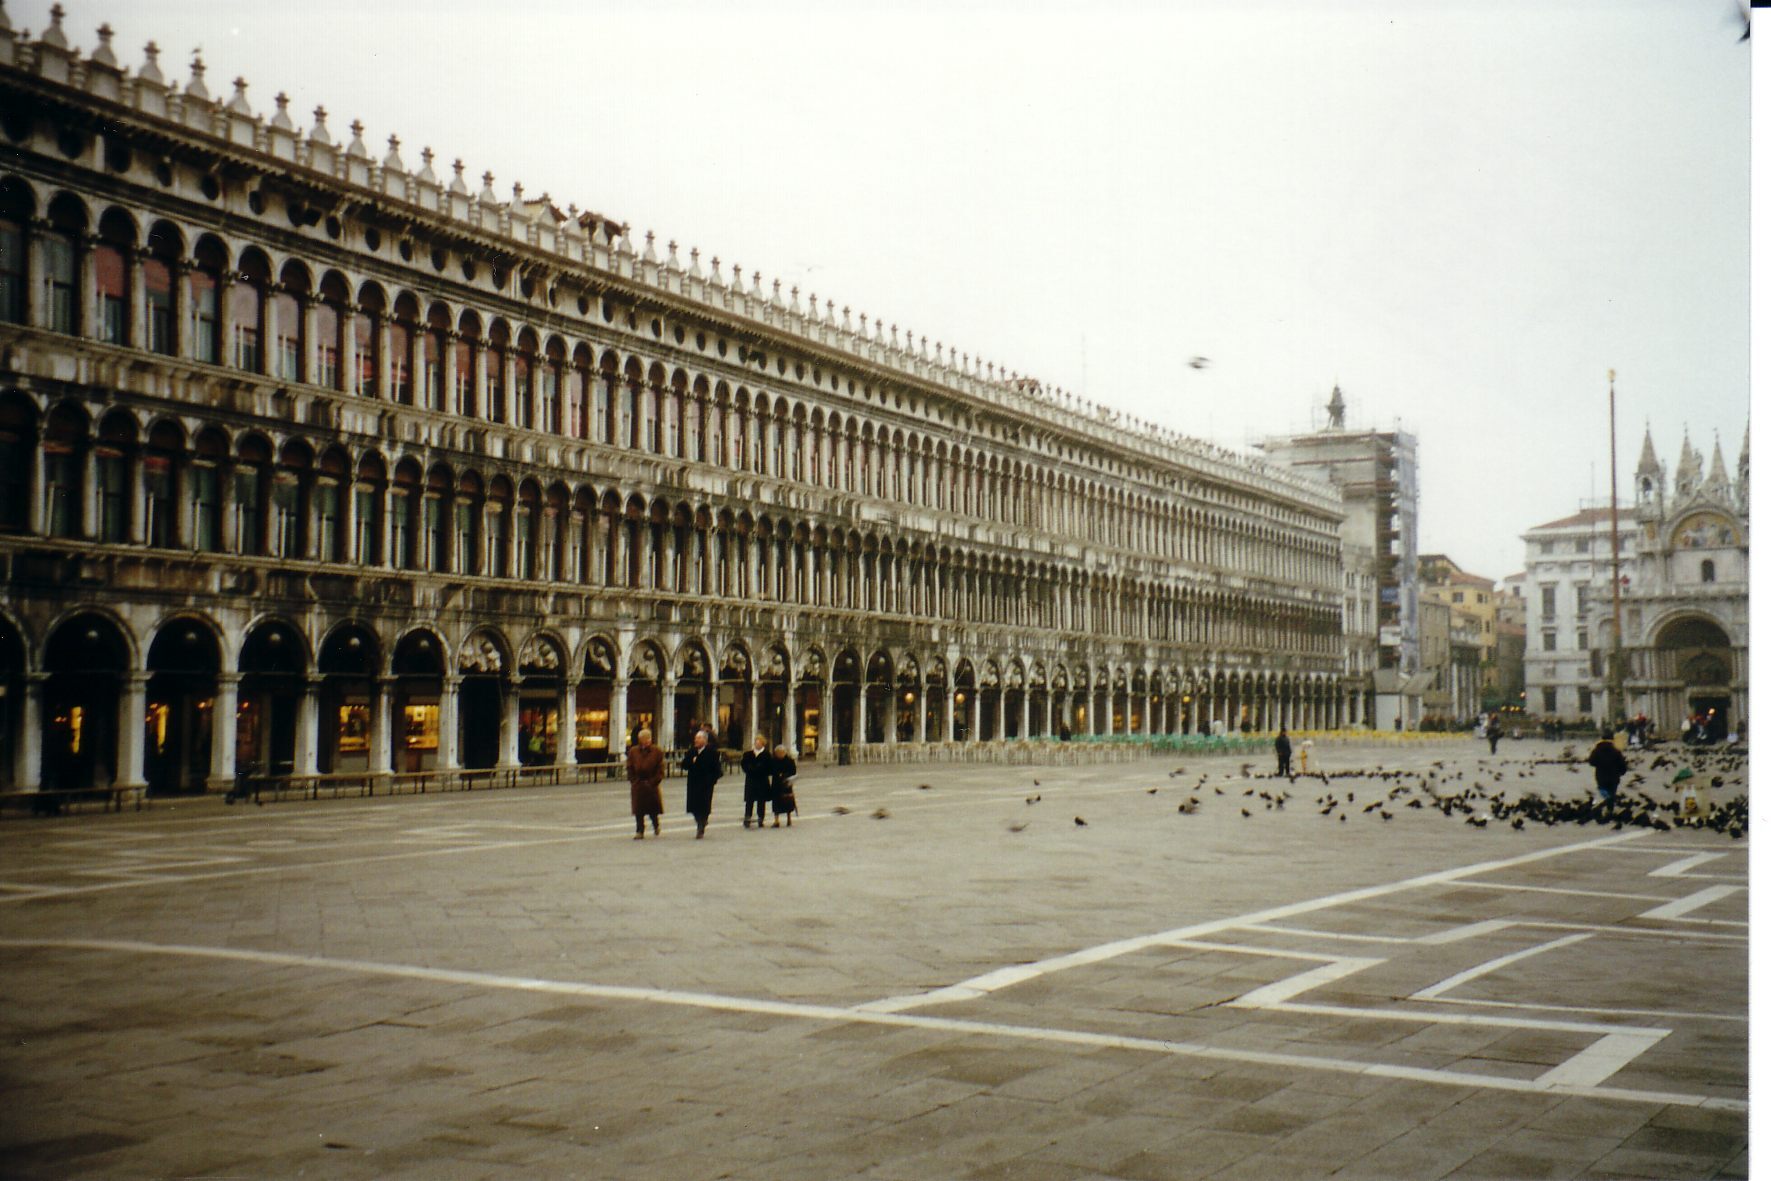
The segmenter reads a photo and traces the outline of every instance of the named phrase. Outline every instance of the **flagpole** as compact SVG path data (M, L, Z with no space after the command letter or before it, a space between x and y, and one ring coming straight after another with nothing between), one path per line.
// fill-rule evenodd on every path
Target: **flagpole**
M1622 638L1623 618L1621 608L1620 547L1618 514L1615 370L1609 370L1610 460L1610 512L1613 616L1611 662L1609 689L1611 719L1606 719L1605 733L1616 719L1624 716L1623 692L1624 672Z

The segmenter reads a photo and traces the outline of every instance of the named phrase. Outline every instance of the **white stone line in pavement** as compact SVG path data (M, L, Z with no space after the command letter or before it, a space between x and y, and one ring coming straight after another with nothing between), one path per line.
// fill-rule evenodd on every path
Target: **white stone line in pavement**
M1543 1003L1448 997L1440 996L1431 1003L1550 1012L1562 1012L1600 1016L1632 1016L1662 1021L1685 1020L1709 1020L1746 1024L1749 1020L1749 1016L1673 1010L1655 1010L1615 1007L1592 1007L1559 1005Z
M1708 887L1679 899L1667 901L1662 905L1643 912L1636 917L1646 919L1678 919L1695 910L1739 892L1745 887L1735 885ZM1715 922L1721 920L1701 920Z
M1489 919L1476 921L1420 936L1413 941L1425 945L1439 945L1448 944L1499 932L1507 929L1516 924L1512 920Z
M1537 886L1513 883L1463 882L1463 887L1502 891L1557 894L1562 895L1607 898L1627 900L1664 902L1666 897L1659 895L1623 892L1589 890L1573 888Z
M1432 1000L1466 983L1525 959L1585 941L1593 937L1591 933L1576 933L1499 956L1457 973L1412 994L1410 1000Z
M1394 882L1365 887L1157 933L1121 939L1028 964L1002 968L935 990L872 1001L855 1007L861 1012L899 1012L926 1005L973 999L1057 971L1089 965L1179 939L1196 938L1419 888L1452 883L1475 885L1463 879L1602 845L1638 839L1646 833L1637 831L1537 851L1503 859L1432 872Z
M1695 854L1651 871L1646 876L1655 877L1671 877L1686 876L1689 870L1713 861L1726 858L1730 854L1723 852L1708 852Z
M0 939L0 947L57 949L190 957L427 981L465 986L668 1005L853 1024L866 1024L1097 1048L1116 1048L1237 1063L1305 1069L1505 1091L1570 1096L1746 1112L1746 1101L1688 1093L1648 1091L1591 1085L1572 1080L1525 1079L1280 1052L1233 1049L1186 1042L905 1013L863 1012L851 1008L629 986L605 985L243 949L92 939Z
M1620 925L1585 924L1529 919L1519 919L1514 922L1520 926L1556 930L1583 930L1610 935L1682 941L1743 943L1749 941L1749 936L1674 928L1633 927Z
M1547 1087L1569 1084L1580 1086L1599 1086L1634 1059L1652 1047L1670 1030L1621 1030L1608 1034L1572 1057L1538 1076L1537 1082Z
M1317 967L1254 989L1228 1002L1228 1007L1283 1010L1293 997L1387 961L1381 958L1350 957L1332 960Z

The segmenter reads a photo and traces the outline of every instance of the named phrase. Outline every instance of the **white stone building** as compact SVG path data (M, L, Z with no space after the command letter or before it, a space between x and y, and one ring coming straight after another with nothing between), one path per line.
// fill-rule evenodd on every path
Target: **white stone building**
M1526 615L1524 709L1544 718L1570 722L1594 717L1600 706L1608 633L1601 637L1597 627L1602 618L1609 618L1612 589L1611 510L1607 507L1585 507L1577 513L1540 524L1523 534L1526 550L1522 590ZM1623 506L1617 512L1622 576L1633 579L1637 529L1631 510Z

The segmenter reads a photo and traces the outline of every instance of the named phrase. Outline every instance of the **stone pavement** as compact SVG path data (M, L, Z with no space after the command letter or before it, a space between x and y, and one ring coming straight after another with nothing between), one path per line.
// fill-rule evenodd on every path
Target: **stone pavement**
M224 808L216 799L158 804L147 812L0 823L0 1175L23 1177L569 1177L695 1181L1281 1178L1686 1178L1746 1176L1746 844L1709 831L1469 823L1408 801L1468 788L1584 795L1588 771L1534 762L1560 746L1451 741L1414 747L1319 747L1311 767L1371 778L1243 779L1241 757L1056 769L984 767L808 768L799 783L804 814L792 829L743 830L739 785L723 783L706 841L674 813L661 840L632 841L624 785ZM1665 798L1670 767L1648 771L1639 789Z

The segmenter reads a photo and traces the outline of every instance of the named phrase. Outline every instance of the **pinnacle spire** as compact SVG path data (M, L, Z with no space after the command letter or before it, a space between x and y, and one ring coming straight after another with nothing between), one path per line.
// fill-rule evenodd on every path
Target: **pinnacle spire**
M1652 440L1651 429L1645 427L1642 449L1636 472L1638 476L1660 474L1662 470Z

